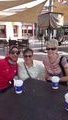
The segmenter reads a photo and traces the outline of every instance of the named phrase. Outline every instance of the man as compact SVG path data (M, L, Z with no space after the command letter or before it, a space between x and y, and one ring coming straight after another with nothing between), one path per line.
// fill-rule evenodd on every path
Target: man
M44 80L45 77L44 72L45 74L45 69L43 63L40 62L33 59L33 50L29 48L26 48L23 52L24 63L23 61L19 62L18 67L18 74L19 78L23 80L23 81L27 79L28 78L33 78L41 80Z
M10 87L14 77L17 73L18 69L18 67L17 63L18 57L20 53L20 51L19 51L17 46L13 46L9 48L9 50L8 54L4 59L0 59L0 92L5 90Z

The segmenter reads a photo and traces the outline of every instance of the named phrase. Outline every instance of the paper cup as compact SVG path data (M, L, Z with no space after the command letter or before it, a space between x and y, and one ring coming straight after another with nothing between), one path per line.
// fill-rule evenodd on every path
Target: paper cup
M60 78L57 76L53 76L52 79L52 88L54 89L58 89L59 87L59 82Z
M14 82L15 92L18 94L22 93L23 89L23 81L21 80L14 80Z
M66 93L64 97L65 97L65 108L68 112L68 93Z

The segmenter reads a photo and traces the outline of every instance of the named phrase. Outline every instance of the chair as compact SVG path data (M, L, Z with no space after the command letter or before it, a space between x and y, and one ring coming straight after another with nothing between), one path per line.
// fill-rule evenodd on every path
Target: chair
M8 47L8 43L7 40L5 40L3 41L4 47L5 50L5 47Z
M28 47L29 45L29 40L27 39L22 39L22 43L23 47Z
M0 38L0 48L3 48L4 51L6 46L7 48L7 43L6 39L2 40L4 39L1 40Z
M18 40L18 44L19 48L23 50L25 48L29 47L29 40L27 39L23 39L19 41Z
M10 47L13 45L18 45L17 41L15 40L9 40L8 45Z

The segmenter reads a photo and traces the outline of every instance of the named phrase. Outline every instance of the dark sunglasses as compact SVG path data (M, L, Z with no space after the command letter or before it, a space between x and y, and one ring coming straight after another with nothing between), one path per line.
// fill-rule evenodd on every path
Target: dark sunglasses
M13 50L9 53L11 54L15 54L19 55L20 53L20 51L13 51Z
M30 58L33 56L31 55L24 55L25 58L29 57Z
M56 50L56 48L46 48L46 50Z

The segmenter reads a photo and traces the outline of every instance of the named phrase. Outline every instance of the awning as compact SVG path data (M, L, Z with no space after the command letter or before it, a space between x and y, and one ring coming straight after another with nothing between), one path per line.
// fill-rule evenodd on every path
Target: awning
M54 2L54 12L58 12L59 14L59 12L64 14L64 25L68 25L68 4L63 4L58 2ZM57 0L55 0L55 1L56 1ZM68 1L68 0L67 0L67 1Z
M44 2L40 4L35 6L36 7L33 7L21 12L18 12L17 14L6 17L5 17L1 19L0 20L0 21L4 22L3 21L5 22L7 21L14 22L19 22L32 23L37 23L38 21L38 15L40 14L43 7L45 3L46 2Z
M43 28L41 29L45 29L49 28L49 29L53 28L57 29L55 28L61 28L59 27L63 26L64 22L64 18L63 13L51 12L47 12L49 13L46 13L39 15L38 19L38 23L39 27Z
M26 3L31 1L33 0L16 0L12 1L0 1L0 11L5 9L9 8L20 5L24 3Z

